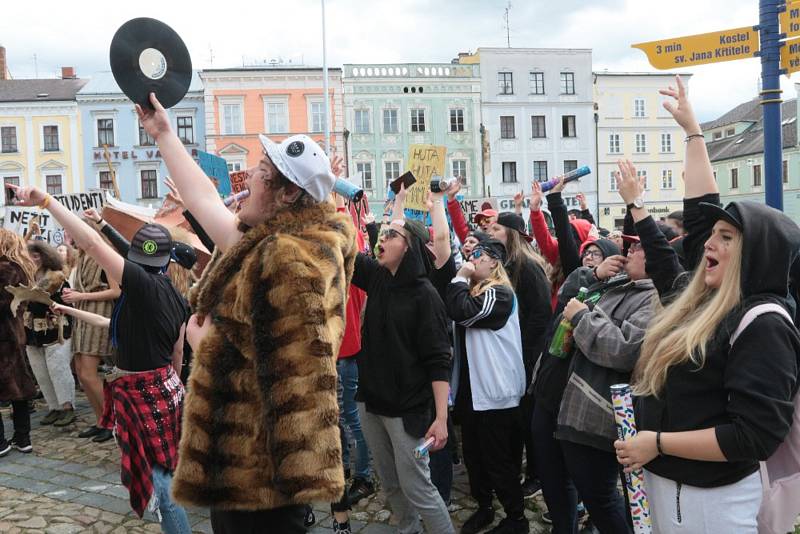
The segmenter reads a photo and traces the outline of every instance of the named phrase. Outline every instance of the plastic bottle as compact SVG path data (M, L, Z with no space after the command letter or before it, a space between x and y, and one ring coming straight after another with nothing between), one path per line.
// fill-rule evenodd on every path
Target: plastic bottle
M549 349L549 353L554 356L561 358L566 358L570 353L572 346L572 333L573 327L570 320L563 317L553 336ZM586 297L588 290L586 287L581 287L575 299L583 302Z

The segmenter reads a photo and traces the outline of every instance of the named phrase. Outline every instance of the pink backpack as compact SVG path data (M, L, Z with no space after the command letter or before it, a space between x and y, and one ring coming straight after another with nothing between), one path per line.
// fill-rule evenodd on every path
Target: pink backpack
M794 397L794 409L793 422L789 433L784 441L767 461L759 463L763 489L762 503L758 515L758 534L784 534L794 531L794 524L800 514L800 393ZM751 322L764 313L776 313L784 317L791 325L793 322L788 312L779 304L762 304L753 307L745 313L730 340L731 346Z

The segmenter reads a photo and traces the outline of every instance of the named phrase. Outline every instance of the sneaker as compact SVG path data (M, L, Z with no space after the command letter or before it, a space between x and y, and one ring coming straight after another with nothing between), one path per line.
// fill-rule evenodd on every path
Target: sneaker
M54 423L61 415L61 411L57 410L50 410L40 421L40 425L49 425Z
M541 492L541 484L538 479L534 479L528 478L522 483L522 487L523 495L525 499L529 499L535 496L536 494Z
M109 440L113 437L113 432L109 429L99 429L99 432L93 437L92 441L96 443L101 443L105 442Z
M461 534L476 534L489 525L494 521L495 511L491 508L487 508L479 507L464 523L461 529Z
M315 524L316 520L314 512L310 505L306 505L305 508L304 526L307 528L312 526Z
M552 525L552 519L550 515L549 511L546 511L542 513L542 517L541 518L544 523Z
M529 521L524 517L517 519L512 519L507 517L501 520L498 526L488 531L487 534L529 534Z
M348 520L343 523L339 523L333 518L333 530L335 534L352 534L351 528Z
M52 423L56 427L64 427L69 425L75 422L76 418L74 409L66 409L68 410L63 410L57 420Z
M14 448L20 452L25 453L31 453L33 449L31 443L29 436L17 436L15 435L12 439L10 443Z
M5 456L10 452L12 447L10 443L4 441L4 444L0 444L0 457L4 457Z
M375 494L375 489L373 484L371 481L358 477L354 479L347 493L349 502L353 504L357 503L363 499Z
M78 434L78 438L88 438L93 437L99 434L102 429L94 425L85 429Z

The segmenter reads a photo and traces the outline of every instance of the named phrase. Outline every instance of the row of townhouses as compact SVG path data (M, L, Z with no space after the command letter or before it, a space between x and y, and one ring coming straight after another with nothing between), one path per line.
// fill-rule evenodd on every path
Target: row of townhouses
M602 227L621 227L625 209L617 193L614 172L619 158L630 158L646 181L651 211L662 217L682 206L683 133L663 108L658 90L669 84L674 73L593 72L590 49L479 48L474 54L461 54L450 63L349 64L329 69L331 151L344 156L349 173L366 192L374 210L381 210L389 182L404 172L410 144L430 144L446 146L447 173L461 178L465 198L495 197L501 209L512 209L514 193L530 190L533 181L542 181L585 164L593 173L568 189L567 203L576 207L575 194L583 192ZM123 95L110 72L93 73L89 79L78 78L73 68L64 68L60 79L9 80L5 73L5 51L0 48L0 176L5 182L37 185L55 194L111 187L110 168L115 170L123 201L157 206L167 191L162 181L169 174L153 141L140 127L132 103ZM246 169L262 158L258 134L265 133L277 141L302 132L323 143L325 100L322 68L280 65L202 70L195 73L185 99L169 110L174 128L191 154L206 151L224 157L231 172ZM754 198L763 195L761 175L763 140L759 105L754 100L703 126L723 196ZM797 145L796 100L784 102L785 183L787 211L800 210L800 149Z

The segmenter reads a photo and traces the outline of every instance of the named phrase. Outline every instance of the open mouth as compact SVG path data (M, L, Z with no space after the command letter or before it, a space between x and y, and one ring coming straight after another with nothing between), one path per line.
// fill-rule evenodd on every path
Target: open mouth
M706 256L707 264L706 270L711 270L717 267L719 263L715 258L708 256Z
M379 245L376 248L378 258L382 257L384 250L383 246Z

